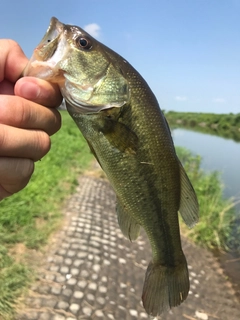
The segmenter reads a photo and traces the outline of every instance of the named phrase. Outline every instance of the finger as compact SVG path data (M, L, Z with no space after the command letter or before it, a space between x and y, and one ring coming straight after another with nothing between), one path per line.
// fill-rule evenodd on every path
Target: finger
M16 82L14 90L15 94L24 98L30 100L47 107L57 107L61 104L62 100L62 97L58 85L54 84L52 84L44 80L33 77L23 77Z
M0 124L0 133L1 131L0 140L0 156L7 157L22 158L22 157L31 159L34 161L41 159L50 149L51 144L50 137L44 131L38 130L26 130Z
M45 131L47 134L52 135L60 129L61 125L61 118L60 114L57 110L52 108L50 109L20 97L14 96L0 95L0 124L4 124L9 126L13 126L18 128L31 129L36 129Z
M12 40L4 39L0 39L0 52L1 50L0 59L0 82L4 79L6 79L13 83L20 77L24 69L28 62L28 60L18 43Z
M14 93L14 87L12 83L8 80L4 79L6 80L4 80L1 82L0 83L0 94L2 94L13 95Z
M17 158L9 158L1 157L0 160L0 200L13 194L19 191L24 188L27 184L34 170L34 163L31 159Z

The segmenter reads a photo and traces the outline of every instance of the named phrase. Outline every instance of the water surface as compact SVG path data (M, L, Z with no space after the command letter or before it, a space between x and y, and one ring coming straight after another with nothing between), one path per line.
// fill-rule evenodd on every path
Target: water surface
M180 128L172 129L172 135L175 145L184 147L196 154L200 155L202 158L202 163L201 167L206 171L220 171L224 186L224 197L233 197L240 198L240 143L220 137L189 130ZM236 207L240 216L240 203Z

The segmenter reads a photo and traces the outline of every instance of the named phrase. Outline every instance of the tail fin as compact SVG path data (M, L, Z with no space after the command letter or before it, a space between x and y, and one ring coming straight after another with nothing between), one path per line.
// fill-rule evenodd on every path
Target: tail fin
M189 289L189 280L187 264L186 260L183 254L183 259L181 263L176 266L169 266L157 264L151 262L148 267L145 278L142 297L143 305L147 313L152 316L156 316L172 308L181 304L187 297Z

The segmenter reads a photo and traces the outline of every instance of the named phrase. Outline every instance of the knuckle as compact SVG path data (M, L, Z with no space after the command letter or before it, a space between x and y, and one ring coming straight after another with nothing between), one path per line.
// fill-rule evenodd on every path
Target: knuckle
M18 107L16 119L15 121L17 122L19 126L24 128L25 127L30 125L33 120L32 108L29 107L28 102L27 100L20 98L22 97L17 97L18 99Z
M38 131L37 137L38 143L37 141L38 146L38 148L37 146L39 152L38 156L36 160L38 160L40 159L48 153L51 147L51 141L49 135L44 131Z
M1 116L0 123L12 126L21 127L25 127L30 124L31 124L33 116L33 112L29 105L28 101L18 96L7 96L3 95L0 99L1 105Z
M50 128L49 133L51 135L55 134L61 127L62 122L61 115L57 110L52 110L52 111L54 115L53 122Z
M6 46L12 49L13 48L17 48L21 49L19 44L14 40L10 39L5 39L7 40L2 40L2 42L5 41L4 45L5 43L5 47Z
M16 175L20 182L21 182L22 188L26 185L33 173L34 169L34 162L30 159L24 159L18 158L20 159L17 159L15 170L16 170Z
M6 137L6 130L5 125L1 124L0 125L0 133L1 131L0 138L0 150L3 149L4 145L5 145Z
M33 107L33 105L31 105L31 101L25 99L21 97L15 96L15 100L16 99L11 111L15 111L13 116L14 118L11 124L18 127L23 128L30 128L34 126L36 116L35 113L36 113Z

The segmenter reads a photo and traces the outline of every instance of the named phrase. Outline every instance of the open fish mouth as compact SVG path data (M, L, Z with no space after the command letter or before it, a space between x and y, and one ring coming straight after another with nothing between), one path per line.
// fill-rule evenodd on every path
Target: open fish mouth
M66 39L64 36L64 25L60 22L54 17L53 17L47 30L46 33L40 43L35 49L32 56L29 61L23 73L24 76L35 76L52 82L59 83L59 77L63 76L63 72L59 67L59 62L63 60L66 54Z

